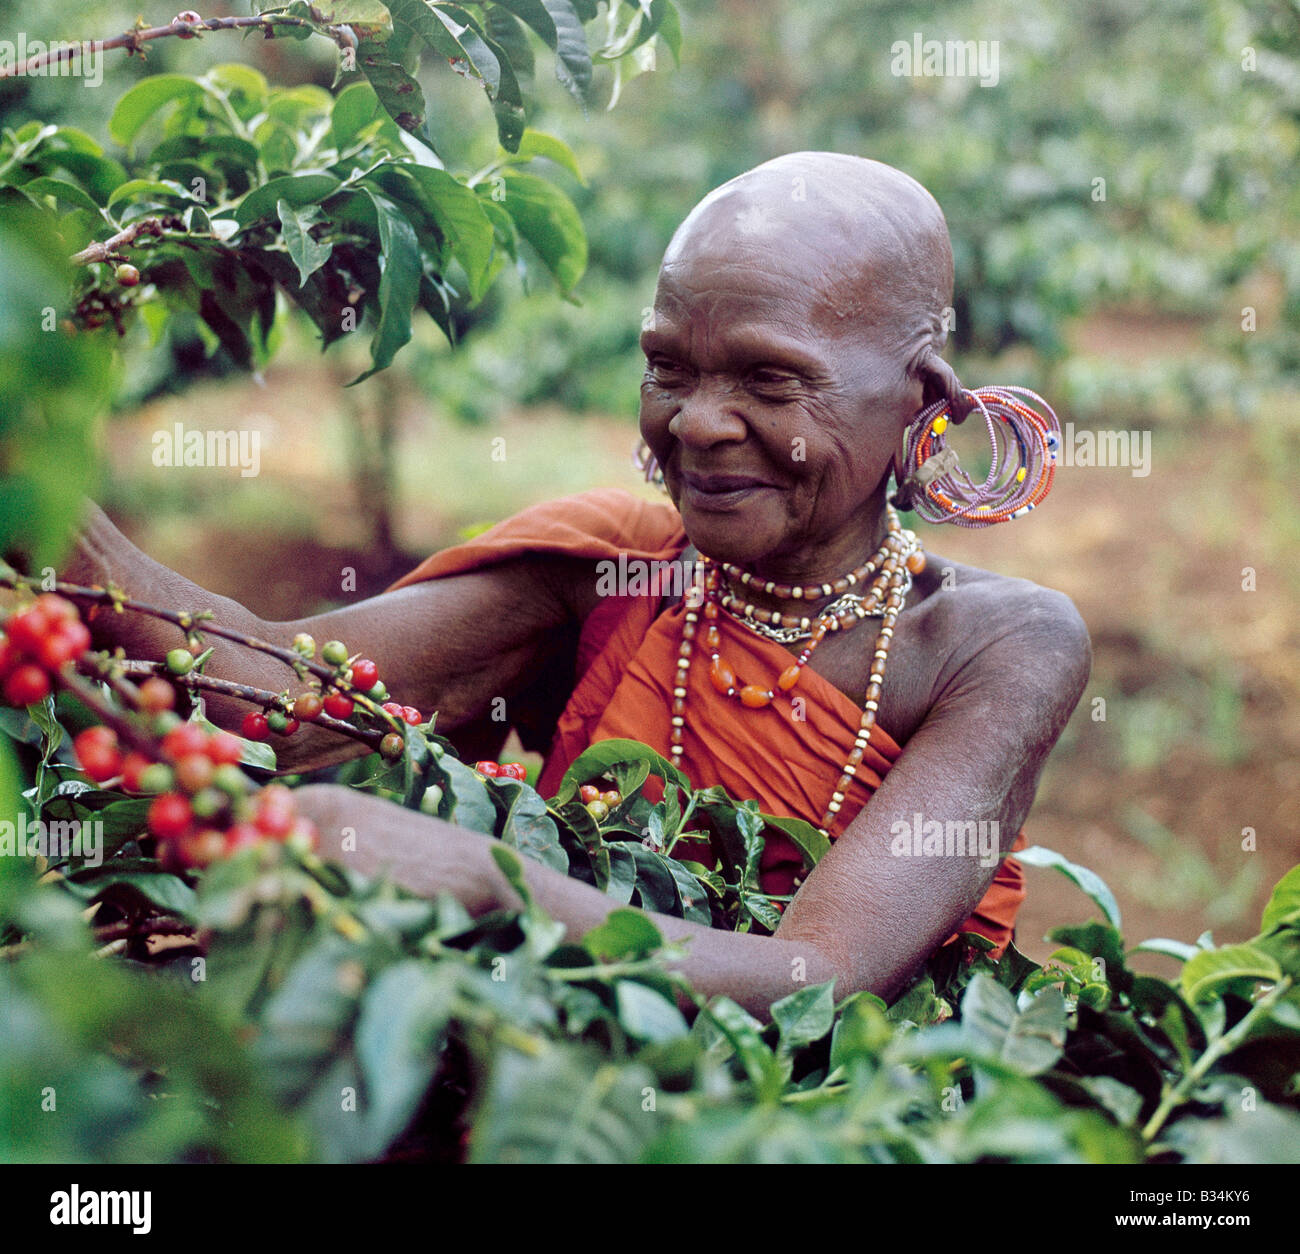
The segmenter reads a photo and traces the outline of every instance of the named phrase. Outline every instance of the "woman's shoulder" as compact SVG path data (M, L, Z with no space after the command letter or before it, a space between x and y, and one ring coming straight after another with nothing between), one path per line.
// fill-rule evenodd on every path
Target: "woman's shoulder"
M917 620L934 642L949 645L951 662L965 667L988 655L1004 665L1008 651L1023 649L1025 663L1047 677L1070 681L1086 677L1091 665L1091 644L1086 624L1071 598L1062 591L1030 581L929 555L926 571L917 582L921 597L916 606Z

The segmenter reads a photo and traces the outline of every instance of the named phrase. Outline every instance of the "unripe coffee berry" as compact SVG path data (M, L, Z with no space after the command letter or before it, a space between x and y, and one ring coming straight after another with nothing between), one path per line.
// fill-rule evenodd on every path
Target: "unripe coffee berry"
M390 694L382 682L377 682L370 688L366 694L372 701L379 702L384 702L388 700Z
M315 693L307 693L300 696L294 701L293 714L295 718L304 721L312 721L318 718L323 708L323 699Z
M313 637L306 633L297 633L292 642L292 648L307 659L315 656L316 645Z
M195 793L191 799L191 807L195 816L201 819L213 819L229 805L229 799L226 793L214 787L206 787Z
M599 800L600 796L600 791L596 786L589 784L583 784L579 790L579 796L584 805Z
M289 720L287 716L280 710L270 710L265 716L270 730L279 734L283 734L288 726Z
M231 796L240 796L247 790L247 779L239 767L233 764L222 764L215 769L212 779L212 786Z
M598 799L587 803L586 808L591 817L599 823L608 817L610 812L608 805Z
M194 664L194 657L187 648L179 647L168 652L165 659L168 669L175 675L182 676L190 672Z
M419 807L423 813L436 816L443 796L443 789L437 785L431 785L426 790Z
M323 661L332 666L340 666L346 663L348 655L347 647L343 642L336 640L331 640L322 647L321 654Z
M140 281L140 273L137 267L128 263L124 263L117 266L115 274L119 284L126 287L132 287L138 285Z
M171 768L162 763L154 763L140 771L138 778L139 782L139 790L146 793L168 793L174 785L174 774Z
M401 735L391 731L383 737L380 743L379 750L382 756L390 760L394 760L401 756L405 748L405 741Z

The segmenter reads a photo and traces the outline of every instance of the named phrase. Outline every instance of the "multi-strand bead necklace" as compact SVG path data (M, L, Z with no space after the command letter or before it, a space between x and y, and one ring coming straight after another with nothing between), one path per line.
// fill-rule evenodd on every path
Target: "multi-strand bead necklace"
M893 508L887 506L888 536L876 554L863 566L828 583L803 587L761 581L737 566L701 558L684 617L672 700L670 757L679 768L683 754L688 677L702 618L704 623L702 644L710 656L709 679L716 690L752 709L762 709L774 701L778 692L791 693L815 649L828 632L850 630L865 618L881 617L859 730L819 827L825 837L846 798L847 790L864 755L875 720L882 691L883 676L896 621L914 576L925 569L925 556L914 533L903 529ZM760 635L784 645L808 641L777 680L775 689L744 682L720 652L722 641L717 619L724 612ZM833 595L836 599L814 614L768 610L749 603L725 585L727 581L754 588L779 601L810 603ZM852 589L865 586L860 595Z

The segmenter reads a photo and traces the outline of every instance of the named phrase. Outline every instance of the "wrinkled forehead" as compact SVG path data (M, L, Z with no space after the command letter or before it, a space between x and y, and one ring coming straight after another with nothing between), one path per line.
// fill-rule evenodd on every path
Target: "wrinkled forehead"
M801 306L833 326L926 311L937 317L951 298L952 256L942 212L927 191L903 173L877 162L836 154L794 154L764 164L713 191L690 213L670 242L661 268L659 295L663 298L712 284L767 287L778 302Z

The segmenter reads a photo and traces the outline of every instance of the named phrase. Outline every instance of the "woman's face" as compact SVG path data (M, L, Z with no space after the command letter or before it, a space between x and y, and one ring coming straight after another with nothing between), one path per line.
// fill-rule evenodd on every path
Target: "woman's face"
M667 488L693 544L707 556L746 565L766 577L810 581L841 573L866 560L878 537L885 482L903 425L919 408L921 384L909 377L885 308L892 302L863 284L831 283L821 277L834 266L812 241L770 234L752 243L706 225L670 251L660 275L651 325L640 338L647 364L641 392L640 431L663 470Z

